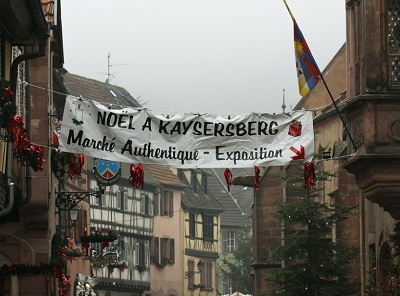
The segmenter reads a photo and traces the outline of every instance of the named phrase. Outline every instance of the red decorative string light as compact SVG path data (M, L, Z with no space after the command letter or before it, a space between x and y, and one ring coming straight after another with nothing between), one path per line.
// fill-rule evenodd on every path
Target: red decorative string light
M133 164L131 164L130 169L130 174L129 181L131 185L137 188L139 188L140 185L143 190L144 182L144 168L142 164L140 164L137 166L136 166Z
M228 193L230 190L230 188L232 184L233 176L230 170L229 169L225 169L224 173L226 184L227 182Z

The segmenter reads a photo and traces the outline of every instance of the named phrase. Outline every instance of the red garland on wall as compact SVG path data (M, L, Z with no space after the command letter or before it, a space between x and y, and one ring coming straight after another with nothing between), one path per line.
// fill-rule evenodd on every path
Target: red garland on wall
M25 124L21 116L16 115L16 109L13 103L13 92L8 88L4 88L0 103L0 127L5 128L7 131L6 139L13 142L13 149L14 157L25 165L32 167L34 171L42 171L44 167L44 151L43 147L31 144L27 131L24 127Z

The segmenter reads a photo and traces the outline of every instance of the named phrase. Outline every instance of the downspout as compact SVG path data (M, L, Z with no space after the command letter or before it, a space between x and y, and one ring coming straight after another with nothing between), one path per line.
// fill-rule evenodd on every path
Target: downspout
M39 51L23 54L14 59L11 66L11 90L14 94L16 92L16 88L19 64L28 60L40 57L45 56L46 43L49 36L49 27L44 17L40 1L38 0L30 0L29 4L32 11L35 22L37 28L36 35L39 41ZM7 156L6 168L8 192L8 199L9 201L6 207L0 211L0 217L4 216L10 213L14 206L15 201L14 196L14 184L12 181L12 142L7 142ZM30 200L31 196L30 171L28 167L26 169L27 180L26 193L26 198L21 202L20 206L25 205ZM15 98L14 103L15 105Z

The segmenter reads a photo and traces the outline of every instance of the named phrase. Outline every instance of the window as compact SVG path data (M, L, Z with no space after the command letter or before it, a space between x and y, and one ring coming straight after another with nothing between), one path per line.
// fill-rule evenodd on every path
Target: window
M101 198L101 203L102 207L106 207L107 205L106 201L106 197L104 193L102 194L101 195L100 200Z
M135 252L135 264L141 266L147 266L147 245L143 243L136 243Z
M140 207L140 211L141 213L146 215L150 215L150 199L147 193L143 192L141 195Z
M152 260L157 263L174 264L175 262L175 240L172 238L164 238L154 237L151 241L151 248L150 248Z
M204 262L203 265L201 272L200 282L204 285L206 289L210 289L214 288L211 286L213 285L212 280L212 270L213 266L211 262Z
M173 216L173 193L174 192L165 190L163 193L161 203L161 207L160 214L164 216Z
M126 245L124 240L120 240L118 243L118 245L116 247L118 255L118 261L125 261L127 260L126 255Z
M26 71L25 62L23 62L18 65L17 86L16 84L15 97L17 112L17 114L21 116L24 121L26 122L27 116L26 111L27 113L26 102L26 95L25 88L23 83L26 79L25 80L26 75ZM23 53L20 47L14 46L12 48L12 58L13 60L19 56L23 54Z
M161 238L160 242L161 244L161 256L162 260L166 258L167 258L167 247L168 239L166 238Z
M214 236L213 217L213 216L205 214L203 214L203 240L213 240Z
M196 172L192 171L191 174L191 185L194 193L198 193L197 186L197 176Z
M189 236L191 237L195 237L196 235L196 227L195 214L193 213L189 213Z
M123 203L123 192L121 190L117 190L116 195L116 207L117 209L122 210L123 208L122 209Z
M99 196L97 195L92 195L93 201L93 205L99 206ZM95 189L94 189L97 193L99 190L99 186L95 186Z
M174 239L170 238L162 238L160 239L161 247L161 257L162 261L168 260L168 264L173 264L175 261L175 244Z
M227 249L228 253L233 253L235 250L235 232L233 232L229 231L227 234Z
M177 169L177 177L182 181L183 181L184 175L184 171L181 169Z
M226 254L229 253L233 253L236 249L235 243L236 237L236 233L231 231L223 231L222 234L222 241L223 239L222 246L222 252Z

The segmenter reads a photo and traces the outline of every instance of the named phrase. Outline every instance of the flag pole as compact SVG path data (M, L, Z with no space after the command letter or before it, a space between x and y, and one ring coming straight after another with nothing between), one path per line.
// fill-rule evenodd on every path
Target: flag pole
M341 120L347 134L356 152L358 150L357 146L354 141L349 131L342 115L334 99L326 82L320 70L319 72L319 76L323 83L335 108ZM286 2L286 0L283 0L284 3L287 9L289 14L294 22L295 22L295 19L289 7Z
M350 133L342 115L330 91L329 87L328 87L322 74L321 72L320 77L327 91L334 106L342 122L346 132L347 133L352 144L356 152L358 150L357 146L354 141Z

